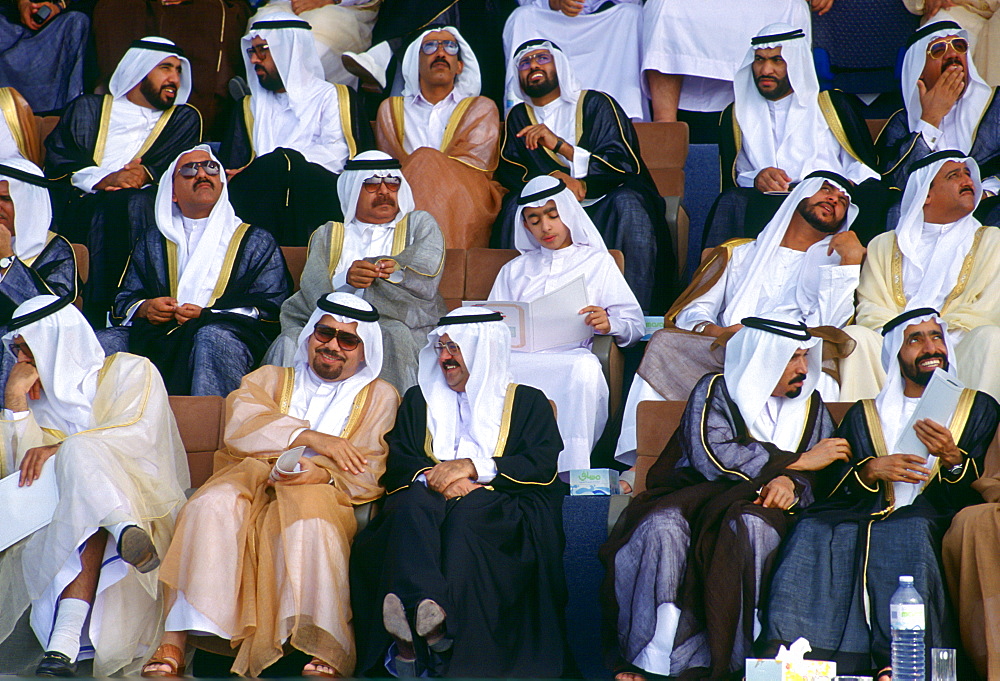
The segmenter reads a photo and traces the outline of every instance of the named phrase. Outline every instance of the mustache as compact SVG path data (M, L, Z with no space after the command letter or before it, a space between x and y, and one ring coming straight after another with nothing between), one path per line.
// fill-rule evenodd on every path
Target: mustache
M941 69L942 73L949 67L956 64L961 66L963 61L959 58L954 56L943 61Z
M452 357L441 362L441 365L444 369L459 368L460 364L455 360Z
M214 186L213 182L211 179L204 177L196 180L194 184L194 188L196 189L202 184L206 184L210 186L210 187Z
M346 356L345 356L330 349L323 348L318 350L317 349L317 354L326 356L332 358L337 359L343 362L346 362Z
M396 204L395 200L391 196L387 194L377 195L373 202L372 206L377 207L383 205L388 205L395 206Z
M960 189L960 194L966 192L970 193L974 193L974 188L971 186L965 186Z
M443 64L447 66L448 64L448 60L443 56L438 56L431 62L431 66L435 66L434 65L439 63Z
M808 375L800 373L792 378L789 382L789 384L800 382L804 382Z

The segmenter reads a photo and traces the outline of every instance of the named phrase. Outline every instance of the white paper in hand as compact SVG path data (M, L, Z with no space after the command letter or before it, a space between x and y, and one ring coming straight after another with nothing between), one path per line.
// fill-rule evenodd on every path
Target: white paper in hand
M292 476L304 471L299 462L306 450L306 446L296 446L282 453L275 463L270 475L271 480L277 481L285 477Z
M0 551L5 549L36 531L48 525L52 519L59 499L53 460L51 456L44 464L40 477L29 486L17 487L20 476L19 471L0 479L0 506L3 510L4 520L0 525Z

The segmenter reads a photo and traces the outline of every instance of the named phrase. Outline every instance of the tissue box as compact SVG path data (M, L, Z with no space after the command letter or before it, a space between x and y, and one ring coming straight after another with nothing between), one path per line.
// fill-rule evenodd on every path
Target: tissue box
M804 660L792 662L784 662L772 659L746 659L745 665L746 677L745 681L832 681L837 674L835 662L811 660Z
M599 495L607 496L616 494L620 494L619 481L619 475L616 470L608 469L575 469L570 471L570 495L574 496Z

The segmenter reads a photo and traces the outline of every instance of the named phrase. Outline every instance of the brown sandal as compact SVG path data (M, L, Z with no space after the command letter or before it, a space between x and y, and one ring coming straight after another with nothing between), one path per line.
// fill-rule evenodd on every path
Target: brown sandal
M301 673L302 676L328 678L339 678L335 668L330 664L315 656L306 666L313 666L315 669L308 670L304 668ZM319 671L321 670L315 668L320 666L325 667L331 670L331 672Z
M164 677L168 678L183 677L185 672L185 656L184 651L175 645L167 643L161 643L152 656L141 669L141 677ZM149 668L158 665L170 667L167 671Z

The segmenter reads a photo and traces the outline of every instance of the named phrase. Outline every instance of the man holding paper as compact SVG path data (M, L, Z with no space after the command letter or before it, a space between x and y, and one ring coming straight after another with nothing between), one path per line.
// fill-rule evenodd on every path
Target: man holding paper
M377 311L368 303L350 294L334 293L320 298L300 336L293 368L266 366L248 375L227 400L226 447L215 454L215 475L195 494L181 512L175 536L159 574L165 588L165 632L162 642L143 670L143 676L182 676L187 642L236 657L231 670L238 675L255 676L282 656L284 643L313 657L301 673L310 676L351 676L355 659L348 586L347 558L356 528L353 506L372 501L382 495L379 479L385 469L385 435L392 426L400 398L391 386L378 378L383 358ZM299 462L275 471L275 462L284 451L297 447L306 448Z
M401 676L556 678L566 673L565 607L566 589L562 563L564 541L561 508L566 486L556 479L558 453L562 446L553 413L545 395L533 387L513 383L509 369L510 333L500 314L483 308L462 307L441 319L420 355L419 384L405 394L393 431L386 437L390 450L382 483L388 492L384 509L356 539L351 558L351 582L358 647L358 674L388 672Z
M598 359L590 350L593 334L611 335L622 348L636 343L644 333L644 320L639 304L610 254L592 221L563 181L547 175L530 180L517 199L515 245L522 255L503 265L490 293L489 301L537 301L556 294L554 313L535 321L535 329L549 331L546 338L533 337L536 352L514 352L511 358L511 369L516 381L541 389L557 406L557 417L564 448L559 458L559 472L590 468L590 455L607 422L609 390Z
M840 673L862 673L887 664L890 656L890 602L900 574L911 574L925 604L926 646L955 648L958 642L940 568L941 537L958 509L983 501L973 486L983 468L983 461L1000 419L1000 405L986 393L965 389L955 380L946 321L931 308L911 309L885 323L882 359L888 380L875 400L862 400L851 407L836 433L850 444L850 460L835 463L821 474L820 485L826 499L808 510L789 538L772 581L766 640L786 643L801 636L807 638L817 659L835 659Z
M122 352L107 358L83 315L66 298L44 295L26 301L16 309L4 340L19 356L5 387L5 408L0 427L4 457L1 465L6 488L18 474L21 489L47 484L53 475L59 498L49 497L51 522L0 554L0 640L6 639L29 606L31 627L46 652L34 674L40 676L73 676L77 659L94 658L94 676L134 673L158 635L161 603L155 570L167 548L189 479L186 456L160 376L149 360ZM21 506L15 488L2 507ZM13 529L7 516L3 531Z
M281 334L272 345L264 359L265 363L290 366L296 350L296 340L311 312L317 298L333 291L352 293L374 305L380 312L380 325L384 346L382 376L401 392L417 383L417 355L434 323L447 310L437 292L445 257L445 240L434 218L428 212L416 210L411 190L398 161L383 152L368 151L347 162L338 182L344 222L326 222L311 235L307 259L301 278L301 289L290 297L281 307Z
M760 623L756 608L779 544L794 520L789 512L809 506L815 498L815 472L849 455L846 441L831 437L834 423L816 387L822 358L822 343L790 315L771 314L768 318L744 318L743 327L728 342L724 372L703 376L691 394L679 428L647 475L647 491L633 499L600 554L608 570L605 586L606 612L615 614L620 656L631 670L619 674L618 681L636 681L637 671L672 677L724 679L742 668Z

